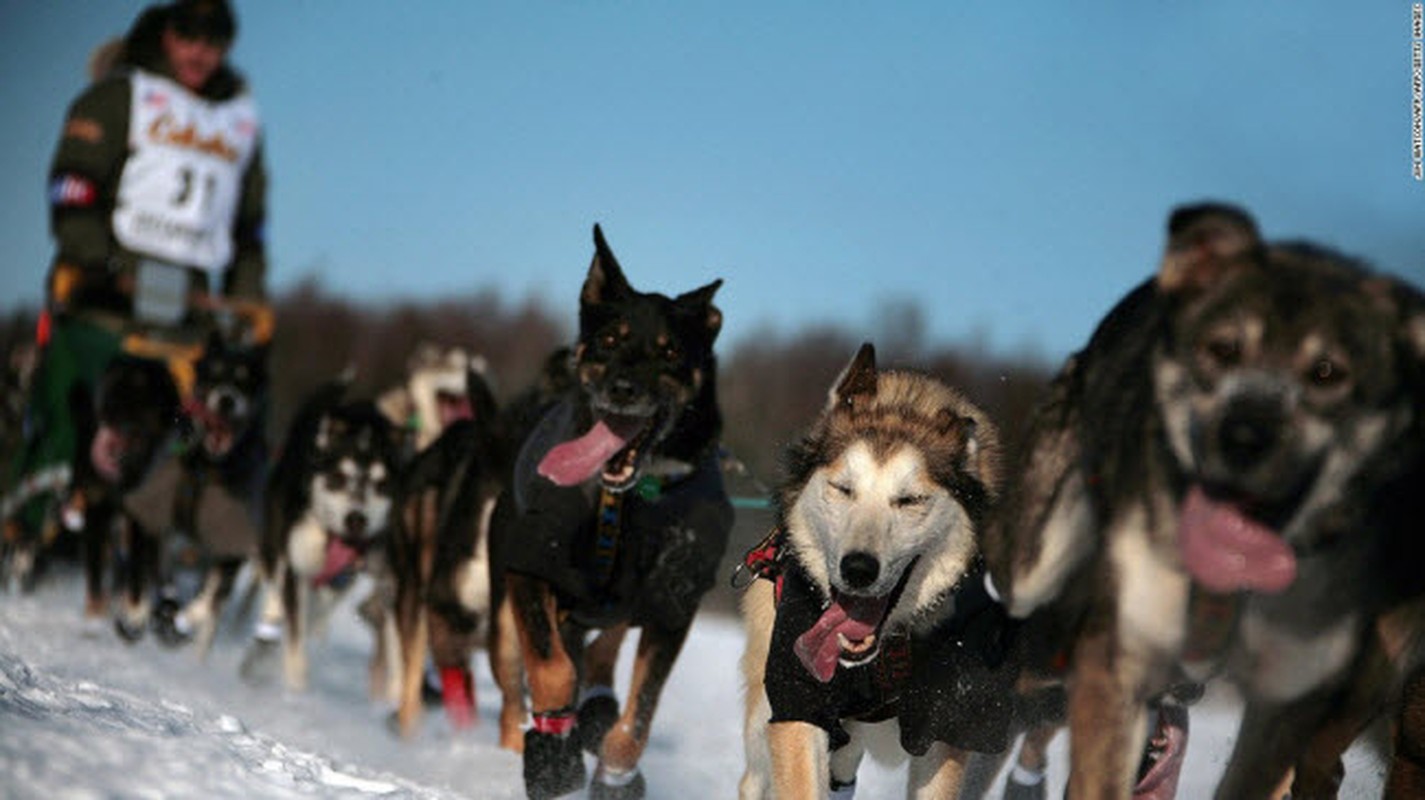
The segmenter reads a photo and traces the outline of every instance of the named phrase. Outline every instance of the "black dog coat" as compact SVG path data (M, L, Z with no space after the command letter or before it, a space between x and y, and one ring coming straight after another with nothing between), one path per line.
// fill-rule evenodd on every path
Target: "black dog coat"
M839 664L830 682L820 683L794 654L795 641L816 623L827 603L801 568L788 559L781 588L764 683L772 711L771 722L798 721L814 724L830 733L832 750L843 746L850 740L841 723L844 718L876 723L893 717L899 720L901 747L912 755L923 755L934 741L976 752L1000 752L1009 744L1015 676L1003 659L1009 622L1002 609L985 592L979 567L968 572L954 593L955 613L930 632L912 637L895 630L880 633L881 652L874 660L851 667Z
M573 402L566 401L553 408L542 420L521 451L515 467L511 534L505 538L504 569L548 580L580 623L596 628L618 620L678 629L689 624L703 594L712 586L732 526L733 510L724 488L716 452L710 448L684 477L644 478L636 487L615 496L602 491L597 480L563 488L536 473L537 464L552 447L567 438L573 426Z

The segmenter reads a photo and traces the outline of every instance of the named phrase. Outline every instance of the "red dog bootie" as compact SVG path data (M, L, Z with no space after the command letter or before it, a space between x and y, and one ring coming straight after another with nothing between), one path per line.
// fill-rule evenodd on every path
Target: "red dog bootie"
M586 784L587 776L579 740L575 733L577 716L572 708L557 711L533 714L533 726L525 732L523 763L523 774L527 796L533 800L552 800L580 789Z

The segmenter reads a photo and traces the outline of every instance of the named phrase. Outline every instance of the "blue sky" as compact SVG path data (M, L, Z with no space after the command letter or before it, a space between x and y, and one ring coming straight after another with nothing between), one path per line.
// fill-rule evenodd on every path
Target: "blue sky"
M313 274L331 291L365 301L451 297L495 287L512 303L535 297L572 319L598 220L636 287L676 294L721 276L727 342L826 322L871 338L896 323L886 312L915 303L933 340L1058 359L1081 343L1113 300L1154 269L1167 212L1179 202L1215 197L1246 204L1271 238L1317 238L1425 285L1425 185L1410 177L1410 2L1387 0L1344 7L1338 2L1063 3L913 2L430 2L378 0L237 1L242 31L232 57L255 87L269 129L271 284L278 292ZM45 174L65 106L84 83L84 60L99 41L122 32L143 4L116 0L0 0L0 241L0 304L36 305L50 254L44 199Z

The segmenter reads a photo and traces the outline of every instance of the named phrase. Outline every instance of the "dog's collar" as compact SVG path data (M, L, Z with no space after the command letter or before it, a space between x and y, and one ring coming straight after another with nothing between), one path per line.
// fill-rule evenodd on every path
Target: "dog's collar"
M1200 670L1215 671L1229 648L1241 617L1246 594L1239 592L1227 594L1212 593L1193 582L1189 598L1187 616L1187 628L1182 659L1195 672Z

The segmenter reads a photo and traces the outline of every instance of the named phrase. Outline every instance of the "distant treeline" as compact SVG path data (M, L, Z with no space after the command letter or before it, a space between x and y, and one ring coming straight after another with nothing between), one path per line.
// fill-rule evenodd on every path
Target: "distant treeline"
M422 342L464 346L486 358L499 400L509 400L531 383L549 352L572 341L574 312L558 313L536 300L508 304L494 290L430 302L359 303L330 294L313 279L275 298L278 325L271 355L271 434L276 442L298 404L312 390L350 365L356 367L356 392L371 396L402 381L411 352ZM1000 423L1007 445L1013 448L1025 417L1041 393L1050 371L1032 358L1002 359L978 351L975 345L934 344L924 341L919 310L910 304L894 304L883 309L885 328L870 334L824 325L787 335L766 331L719 343L719 389L725 421L725 445L757 478L772 484L778 477L781 450L824 404L829 385L863 340L876 343L881 366L921 369L957 387ZM19 311L4 316L0 329L4 351L33 335L33 312Z

